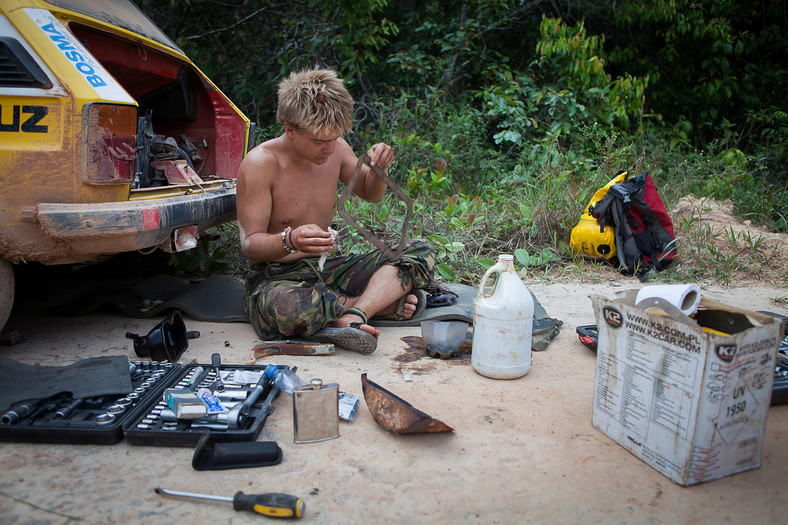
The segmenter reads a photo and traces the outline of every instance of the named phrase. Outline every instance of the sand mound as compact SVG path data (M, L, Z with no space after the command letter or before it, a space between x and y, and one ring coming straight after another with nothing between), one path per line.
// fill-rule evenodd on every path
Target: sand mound
M730 199L722 202L711 199L700 199L693 196L686 196L681 198L670 213L680 241L680 263L685 270L688 264L693 264L701 270L711 270L713 275L723 280L740 281L764 280L784 284L788 276L788 235L773 233L753 225L748 221L741 222L733 216L734 207Z

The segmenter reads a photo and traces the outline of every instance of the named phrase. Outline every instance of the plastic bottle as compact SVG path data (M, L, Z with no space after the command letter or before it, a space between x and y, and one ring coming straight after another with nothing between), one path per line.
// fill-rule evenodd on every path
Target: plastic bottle
M291 369L281 368L270 363L266 368L264 372L267 378L283 392L289 395L293 395L293 389L304 386L308 385L298 377Z
M534 306L533 297L514 269L513 256L509 254L500 254L497 263L488 269L479 285L478 293L474 303L474 324L472 346L472 366L479 374L496 379L512 379L524 376L530 371ZM489 293L485 293L485 284L492 275L497 277Z

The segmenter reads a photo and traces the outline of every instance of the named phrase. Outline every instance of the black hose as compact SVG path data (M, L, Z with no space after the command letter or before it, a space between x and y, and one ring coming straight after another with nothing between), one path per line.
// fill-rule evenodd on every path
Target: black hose
M190 168L196 173L193 163L191 159L186 151L179 147L177 147L179 158L186 160Z

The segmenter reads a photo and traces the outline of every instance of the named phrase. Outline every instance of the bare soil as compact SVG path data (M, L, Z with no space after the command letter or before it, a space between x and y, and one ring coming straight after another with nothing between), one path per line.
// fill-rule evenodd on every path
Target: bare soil
M788 235L770 232L752 224L749 220L741 222L734 215L734 205L729 199L722 202L712 199L700 199L690 195L681 198L670 213L683 246L689 246L694 249L682 251L687 256L684 261L677 261L682 265L697 263L697 257L709 256L695 246L699 242L713 243L713 248L721 254L721 262L734 260L732 276L733 281L742 282L759 281L785 284L788 279Z
M636 278L623 276L608 264L584 263L527 276L525 281L549 315L563 321L560 332L544 352L534 352L529 375L513 381L495 381L473 372L468 352L446 360L429 358L421 347L418 327L382 328L378 351L368 357L340 350L333 356L276 356L276 364L295 366L304 379L317 377L361 398L354 422L340 422L340 438L313 444L293 444L294 423L291 398L280 396L257 441L276 441L285 453L281 465L200 473L190 465L195 450L188 447L134 446L124 440L112 446L15 443L0 442L4 476L0 480L0 523L158 523L181 522L252 523L254 516L234 513L231 505L164 498L155 494L154 487L230 496L240 489L246 492L283 492L303 497L308 504L303 523L347 523L366 520L400 523L508 523L524 519L538 523L677 523L730 522L775 523L788 513L788 490L786 484L788 405L771 407L765 432L761 467L689 488L678 486L592 427L596 355L579 341L576 328L595 322L589 295L613 296L616 292L643 286ZM47 315L49 293L69 294L69 279L64 277L54 284L32 278L40 287L13 314L8 324L22 339L12 346L0 346L0 355L24 363L59 367L90 357L121 355L137 360L126 332L145 334L161 319L131 319L112 311L99 311L75 319ZM412 436L391 434L376 424L366 404L359 380L362 373L425 413L450 425L454 432ZM224 364L247 364L257 338L249 323L203 323L186 317L187 329L201 332L181 358L184 363L209 363L213 353L220 353ZM783 281L749 284L754 274L738 269L734 281L723 285L708 273L698 276L705 297L750 310L766 310L788 316L788 287ZM679 224L684 213L701 215L691 226L764 237L755 253L785 266L785 236L774 236L734 219L725 203L682 201L673 214ZM692 281L693 261L683 258L677 268L655 278ZM742 247L719 236L710 238L719 251L731 254ZM691 228L678 234L690 238Z

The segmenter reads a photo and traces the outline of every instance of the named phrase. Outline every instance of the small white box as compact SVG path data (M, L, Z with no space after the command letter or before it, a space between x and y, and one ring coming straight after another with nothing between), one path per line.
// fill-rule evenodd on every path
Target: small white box
M208 412L208 407L198 396L195 392L185 389L166 389L164 395L164 399L168 406L175 414L178 419L195 419L205 417Z
M344 420L353 421L358 404L359 399L356 395L339 391L338 410L338 416Z
M777 352L783 332L782 323L771 316L743 310L703 298L694 319L678 319L635 308L633 292L617 300L596 296L592 297L598 330L597 363L592 425L648 464L681 485L690 485L715 479L760 466L764 431L771 398Z

